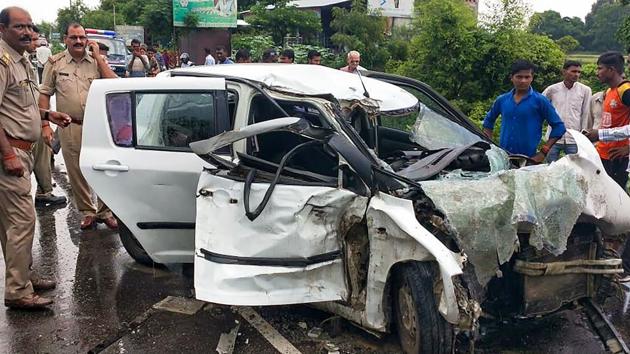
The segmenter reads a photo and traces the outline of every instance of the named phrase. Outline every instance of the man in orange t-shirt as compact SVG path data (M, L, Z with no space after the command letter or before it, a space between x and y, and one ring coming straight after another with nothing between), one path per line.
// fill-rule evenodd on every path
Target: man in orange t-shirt
M597 76L600 82L607 84L609 88L605 93L601 122L601 128L610 128L621 127L630 124L630 82L624 81L623 77L624 67L624 59L622 54L618 52L606 52L599 57L597 64ZM613 141L608 142L600 141L597 145L597 149L607 174L612 177L625 191L628 180L628 155L619 153L619 151L626 151L629 144L629 140Z

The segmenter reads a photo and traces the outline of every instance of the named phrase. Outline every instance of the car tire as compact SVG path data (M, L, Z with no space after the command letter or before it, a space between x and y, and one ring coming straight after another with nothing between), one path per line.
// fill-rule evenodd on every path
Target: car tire
M394 320L400 343L404 353L408 354L443 353L451 353L453 345L453 326L446 321L439 312L434 293L434 282L436 278L435 266L430 263L412 262L401 266L395 274L393 292Z
M154 266L159 264L154 262L148 254L137 240L133 234L125 224L121 220L117 218L118 224L118 231L120 236L121 242L123 246L129 255L137 262L143 265L150 266Z

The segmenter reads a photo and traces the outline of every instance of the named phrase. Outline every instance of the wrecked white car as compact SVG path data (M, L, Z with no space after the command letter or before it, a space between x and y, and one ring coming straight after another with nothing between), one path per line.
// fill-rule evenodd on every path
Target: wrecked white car
M580 151L550 165L515 167L515 161L485 138L472 123L427 86L415 80L370 72L366 78L318 66L249 64L204 67L167 72L155 79L95 80L88 97L81 164L86 179L120 219L122 244L140 262L195 262L195 297L205 301L234 305L270 305L308 303L340 315L376 332L397 331L405 353L451 352L457 337L474 334L481 312L531 316L552 312L571 301L595 295L606 277L621 272L621 260L605 254L605 238L630 231L630 198L606 175L594 147L578 133L573 132Z

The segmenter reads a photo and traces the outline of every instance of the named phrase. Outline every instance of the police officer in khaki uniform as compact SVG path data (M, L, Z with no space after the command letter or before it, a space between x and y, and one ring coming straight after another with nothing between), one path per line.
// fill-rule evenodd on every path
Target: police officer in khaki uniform
M33 149L34 161L33 172L36 178L37 184L37 188L35 198L36 205L43 206L49 206L65 204L67 200L65 196L57 196L52 193L53 190L51 168L51 158L52 154L51 145L54 133L48 121L42 121L42 134L36 143ZM36 52L39 45L39 32L38 28L34 26L31 38L31 44L26 51L32 55ZM38 72L36 67L32 67L35 77L38 77ZM39 90L34 94L38 99L39 95Z
M32 247L35 225L35 214L31 191L30 176L33 164L32 147L41 135L41 113L46 120L50 120L63 127L70 123L71 118L66 114L44 110L39 110L35 99L36 83L30 64L23 54L31 43L32 23L31 17L24 9L9 6L0 12L0 31L2 35L0 42L0 151L2 158L2 168L0 172L0 240L6 265L5 294L5 306L21 309L43 308L51 304L53 300L36 295L34 290L43 290L55 288L55 281L31 278Z
M72 117L72 124L60 133L61 146L75 203L83 216L80 229L86 229L94 227L97 222L103 222L111 229L117 229L117 223L110 210L98 198L98 208L94 207L91 189L80 171L79 162L85 106L89 88L93 80L103 78L113 78L117 77L99 53L99 48L96 42L88 41L84 28L79 23L70 23L66 29L64 39L67 49L61 53L50 57L44 68L42 82L40 89L39 107L43 109L49 109L50 96L56 94L57 109L68 114ZM87 50L88 45L92 53Z

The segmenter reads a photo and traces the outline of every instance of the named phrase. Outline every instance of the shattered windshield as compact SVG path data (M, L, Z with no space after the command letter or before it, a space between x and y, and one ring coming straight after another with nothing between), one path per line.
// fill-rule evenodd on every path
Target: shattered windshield
M445 148L454 148L469 145L482 140L479 136L446 117L446 113L438 107L431 108L422 102L418 105L416 110L403 116L395 116L381 115L381 125L388 128L402 130L410 134L409 139L428 150L433 150Z

